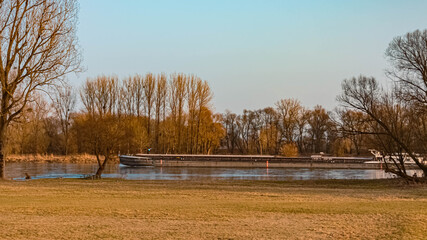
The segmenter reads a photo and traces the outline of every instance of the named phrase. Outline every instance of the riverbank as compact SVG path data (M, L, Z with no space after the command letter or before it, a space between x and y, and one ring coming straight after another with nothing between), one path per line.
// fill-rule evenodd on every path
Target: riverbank
M0 181L0 221L2 225L0 239L22 239L26 238L51 239L85 239L89 238L134 239L263 239L349 239L423 239L427 230L425 222L427 218L427 187L423 185L406 185L396 179L384 180L340 180L267 182L263 181L132 181L107 179L98 181L75 179L55 179L57 180Z
M23 162L46 163L71 163L92 164L97 163L96 155L84 154L74 154L65 156L65 155L42 154L24 154L20 155L6 155L6 162ZM110 160L110 163L119 163L118 157L114 157L114 158Z

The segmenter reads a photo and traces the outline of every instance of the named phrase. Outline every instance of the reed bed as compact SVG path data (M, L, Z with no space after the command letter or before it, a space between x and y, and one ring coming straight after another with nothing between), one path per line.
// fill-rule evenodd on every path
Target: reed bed
M96 155L84 154L74 154L65 156L65 155L42 154L25 154L21 155L6 155L6 162L25 162L48 163L83 163L81 164L97 163ZM110 160L110 163L119 163L118 157L115 157Z

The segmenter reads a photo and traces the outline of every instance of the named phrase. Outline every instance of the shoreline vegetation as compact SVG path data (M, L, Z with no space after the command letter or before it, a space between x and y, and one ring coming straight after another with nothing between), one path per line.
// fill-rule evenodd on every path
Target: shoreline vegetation
M24 154L20 155L16 154L6 155L6 162L12 163L13 162L22 162L45 163L67 163L90 164L97 164L97 160L95 155L87 154L79 154L65 155L43 154ZM119 164L119 159L117 156L110 159L110 163L115 164Z
M0 239L42 238L47 239L85 239L89 238L128 239L308 239L423 239L427 230L427 186L423 184L405 184L401 179L377 180L326 180L304 181L132 181L117 179L88 180L78 179L45 179L25 181L0 181L0 220L3 224L3 229L0 233Z
M12 163L15 162L24 162L47 163L77 163L86 164L97 163L96 155L88 154L71 154L67 155L47 154L7 154L6 157L6 162ZM114 164L118 164L120 161L118 155L116 156L112 156L108 163ZM269 156L267 155L229 155L232 156ZM174 154L180 156L193 156L193 154ZM214 155L208 155L210 156L227 156L225 155ZM168 154L164 154L162 155L168 156ZM306 156L299 156L302 157L308 157ZM278 155L277 157L283 157ZM200 156L205 156L204 154ZM172 156L173 154L169 154Z

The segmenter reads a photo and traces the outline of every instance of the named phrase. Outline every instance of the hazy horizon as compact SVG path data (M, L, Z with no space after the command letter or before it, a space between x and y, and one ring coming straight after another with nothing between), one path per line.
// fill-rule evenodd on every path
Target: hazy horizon
M384 53L389 43L394 37L419 29L424 29L427 18L424 12L427 7L427 1L413 1L409 4L403 1L261 1L154 1L108 1L92 0L80 2L78 35L84 58L83 65L87 71L76 76L69 76L74 86L79 86L88 77L95 77L101 74L115 74L122 78L137 73L144 74L148 72L157 73L164 72L168 74L176 72L192 73L209 82L214 94L213 105L216 112L223 112L227 109L239 113L244 109L258 109L273 105L279 100L285 98L296 98L305 106L310 107L319 104L331 111L337 104L334 100L341 90L341 80L360 75L372 76L385 83L384 71L387 65Z

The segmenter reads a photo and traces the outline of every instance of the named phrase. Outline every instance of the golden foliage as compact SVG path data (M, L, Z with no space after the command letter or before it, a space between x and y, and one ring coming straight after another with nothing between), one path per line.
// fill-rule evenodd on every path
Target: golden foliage
M351 152L352 142L349 138L345 138L341 139L336 139L333 144L333 149L335 157L336 156L345 156L345 155L350 153Z
M286 143L285 145L284 143L280 149L280 155L287 157L297 157L298 155L298 148L296 144L294 143Z

